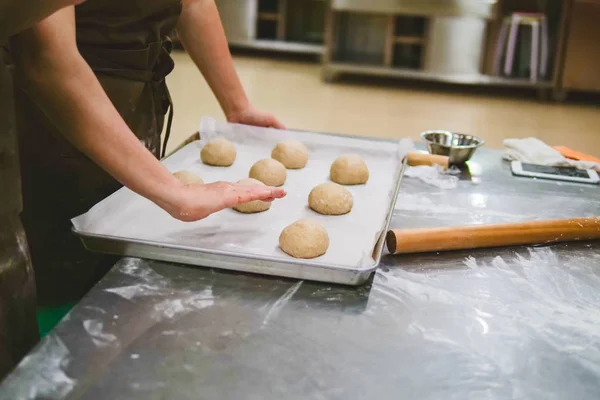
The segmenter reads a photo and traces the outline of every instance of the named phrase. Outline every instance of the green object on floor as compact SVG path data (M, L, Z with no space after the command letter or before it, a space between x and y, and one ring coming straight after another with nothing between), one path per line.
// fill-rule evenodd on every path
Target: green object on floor
M38 307L36 311L39 332L41 338L45 337L62 319L72 308L76 303L68 303L57 307Z

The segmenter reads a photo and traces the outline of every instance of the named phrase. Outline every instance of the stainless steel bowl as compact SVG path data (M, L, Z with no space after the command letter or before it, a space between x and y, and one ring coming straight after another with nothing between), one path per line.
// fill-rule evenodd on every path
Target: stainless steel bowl
M474 136L440 130L428 131L421 133L421 139L426 142L428 150L431 154L442 155L449 156L449 164L462 164L470 159L478 147L482 146L485 142L480 138Z

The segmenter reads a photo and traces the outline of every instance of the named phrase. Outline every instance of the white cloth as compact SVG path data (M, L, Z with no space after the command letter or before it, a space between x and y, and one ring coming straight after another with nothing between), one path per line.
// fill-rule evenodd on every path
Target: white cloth
M526 163L551 166L571 166L583 169L594 169L600 172L600 164L592 162L571 160L566 158L559 152L536 138L531 137L523 139L504 139L504 144L505 150L503 158L510 161L516 160Z

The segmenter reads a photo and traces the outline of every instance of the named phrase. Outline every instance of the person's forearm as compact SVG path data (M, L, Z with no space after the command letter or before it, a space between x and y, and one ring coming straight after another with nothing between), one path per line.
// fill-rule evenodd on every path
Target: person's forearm
M65 137L102 168L123 184L141 195L148 198L164 208L169 200L169 193L174 186L180 185L179 181L169 173L139 141L125 123L106 95L93 72L75 48L65 39L64 47L59 50L53 47L38 46L35 38L36 32L26 31L14 39L13 46L14 57L21 82L28 93ZM49 32L58 35L59 43L61 32Z
M23 87L65 137L113 177L132 190L154 202L175 218L185 221L195 221L206 217L225 208L230 208L242 203L257 200L269 201L286 196L285 190L261 185L242 185L223 182L216 182L205 184L183 184L172 175L140 142L130 130L110 101L91 69L78 52L75 37L75 23L73 6L56 13L28 30L13 38L13 58L17 66L16 70Z
M177 30L178 36L186 50L205 78L220 104L226 116L232 115L248 107L249 102L238 76L234 68L232 59L216 5L214 0L184 0L182 13L178 21Z
M48 58L40 57L38 61L45 67L41 71L35 66L36 72L29 71L28 81L29 93L41 107L52 122L71 143L118 181L132 190L164 207L173 186L179 184L178 180L148 151L127 126L106 95L90 68L80 56L73 59L65 56Z

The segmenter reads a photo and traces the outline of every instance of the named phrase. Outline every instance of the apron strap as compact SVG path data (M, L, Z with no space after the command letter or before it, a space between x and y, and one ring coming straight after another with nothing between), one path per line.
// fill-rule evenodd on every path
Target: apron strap
M170 136L174 112L173 102L169 91L165 81L166 76L174 69L174 63L170 56L173 46L171 39L167 36L162 43L161 56L158 61L158 67L155 73L155 80L160 79L162 88L164 92L164 95L168 109L167 124L161 152L160 156L161 158L165 157L168 143Z
M169 105L169 109L168 113L166 130L165 131L165 135L162 146L162 150L160 155L161 159L165 157L166 153L167 146L170 136L173 117L174 112L173 108L173 104L168 88L166 88L165 93L167 97Z
M129 50L97 48L80 45L80 50L96 74L118 77L129 80L145 82L150 85L154 102L158 111L164 115L168 112L167 123L162 149L159 155L161 157L165 156L173 119L173 103L165 81L166 76L174 69L174 63L170 56L172 49L172 41L167 37L162 41L149 44L146 48Z

